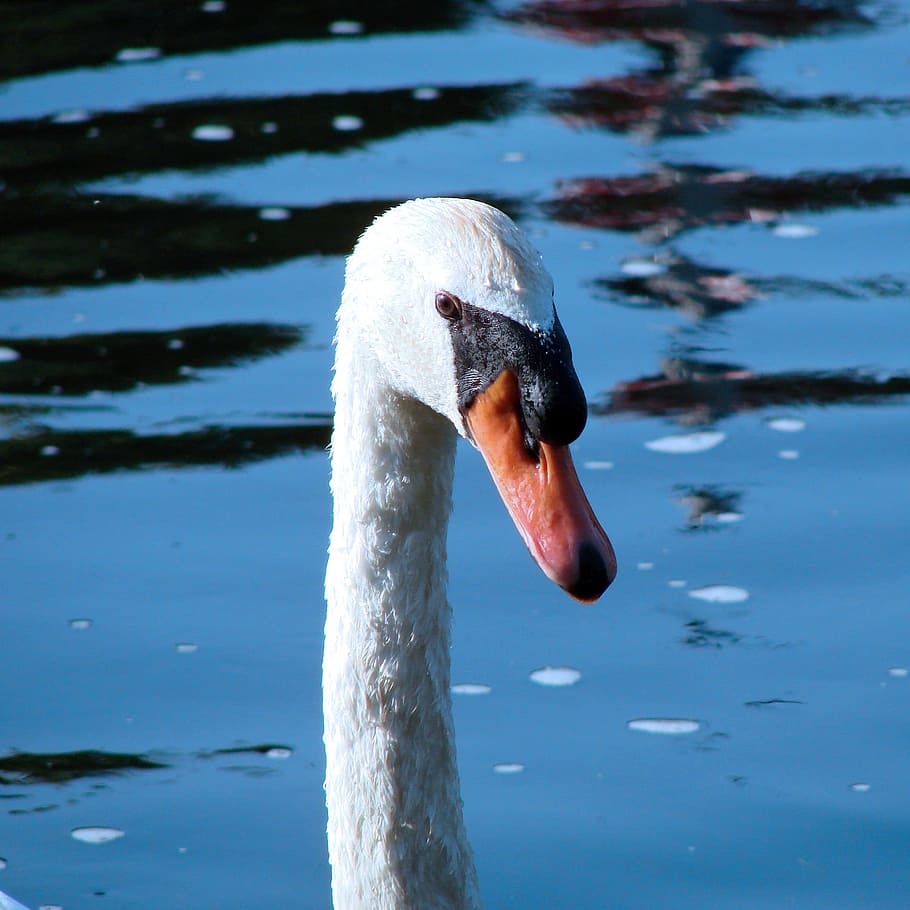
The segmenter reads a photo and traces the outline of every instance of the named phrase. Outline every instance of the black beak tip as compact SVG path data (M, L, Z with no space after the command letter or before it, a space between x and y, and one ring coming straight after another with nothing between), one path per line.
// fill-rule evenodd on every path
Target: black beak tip
M580 545L578 556L578 574L576 580L567 590L570 595L581 602L592 603L600 597L614 580L617 572L615 557L608 558L593 542L586 542Z

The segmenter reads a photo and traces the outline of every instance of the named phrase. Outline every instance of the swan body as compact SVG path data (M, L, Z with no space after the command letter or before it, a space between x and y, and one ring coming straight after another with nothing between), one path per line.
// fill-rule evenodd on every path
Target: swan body
M470 910L481 907L476 873L464 826L455 755L450 690L450 610L446 597L446 541L457 435L467 436L480 448L523 538L545 572L581 600L595 600L615 575L615 556L578 486L566 446L584 425L585 405L552 300L552 282L537 253L510 219L493 207L462 199L421 199L398 206L377 219L363 234L348 262L337 321L331 487L335 510L326 576L327 613L323 674L329 850L335 910Z

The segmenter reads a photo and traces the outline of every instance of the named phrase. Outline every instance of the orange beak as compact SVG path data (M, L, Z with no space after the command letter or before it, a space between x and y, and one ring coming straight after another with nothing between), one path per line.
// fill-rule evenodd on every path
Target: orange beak
M612 545L596 518L578 479L568 447L539 442L539 460L526 447L522 422L520 390L517 378L511 370L504 370L489 387L475 397L465 415L469 431L482 454L503 500L531 554L545 574L578 600L589 603L597 600L616 576L616 560Z

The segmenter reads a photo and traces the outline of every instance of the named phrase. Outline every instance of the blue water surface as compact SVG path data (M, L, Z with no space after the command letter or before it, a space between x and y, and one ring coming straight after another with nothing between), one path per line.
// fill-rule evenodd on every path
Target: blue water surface
M378 210L413 195L477 195L503 205L531 235L556 279L557 303L592 410L574 457L593 505L616 545L621 575L598 606L575 605L534 568L476 452L459 448L449 549L453 682L486 684L489 694L454 696L466 819L489 908L902 910L910 905L910 470L910 266L910 3L816 2L441 4L436 21L350 3L344 13L235 2L206 13L174 0L167 15L201 17L170 30L153 3L113 20L113 0L74 27L63 4L48 4L44 23L24 15L0 94L0 472L0 887L32 908L331 907L326 849L320 680L325 552L331 520L327 455L333 327L347 249ZM716 444L687 454L653 450L653 442L704 433ZM542 687L529 674L547 665L581 672L574 686ZM126 832L107 844L83 844L70 833L85 825ZM208 143L192 138L192 125L232 124L233 139ZM641 732L634 721L693 721L688 732ZM238 18L255 7L275 29L261 37ZM136 332L153 340L141 356L115 354ZM118 50L159 47L148 61L117 63ZM47 768L87 751L72 774L43 776ZM112 772L98 756L114 754L146 760ZM205 356L195 354L190 328L211 339ZM357 129L332 129L337 116L360 116ZM25 752L31 771L9 762Z

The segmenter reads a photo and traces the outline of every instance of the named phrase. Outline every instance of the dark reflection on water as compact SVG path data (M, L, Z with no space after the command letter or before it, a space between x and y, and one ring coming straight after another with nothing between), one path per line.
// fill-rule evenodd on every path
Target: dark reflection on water
M0 166L9 191L62 186L116 176L134 176L174 168L188 170L252 164L295 152L340 153L417 129L447 127L458 123L493 121L511 112L522 102L528 87L517 84L435 87L432 99L410 89L359 91L246 99L226 98L150 105L122 112L87 112L75 122L56 122L52 119L16 120L0 123ZM215 127L222 140L207 140L196 130Z
M874 22L867 10L868 4L851 0L796 0L758 0L723 2L712 0L627 0L617 3L610 0L539 0L521 6L503 15L507 20L553 30L571 39L586 42L622 40L636 40L659 43L672 41L681 35L689 35L707 40L716 35L743 35L739 41L729 40L730 47L749 46L748 37L755 43L758 37L796 37L814 34L829 34L834 28L868 26Z
M900 276L890 275L836 281L827 281L797 276L747 276L734 270L705 265L678 253L669 246L652 254L631 260L630 270L641 270L646 274L624 274L618 277L596 279L590 283L598 298L637 307L666 308L676 310L696 320L708 320L773 294L791 299L800 297L824 295L853 300L876 298L902 298L908 294L908 283Z
M158 279L199 277L230 269L263 268L301 255L341 255L349 250L363 226L396 200L372 200L287 209L286 220L262 220L259 207L216 203L205 199L164 201L140 196L96 194L44 194L0 201L7 234L0 248L0 294L38 287L93 286L131 281L141 277Z
M0 338L0 346L16 353L17 359L0 364L0 394L50 394L64 396L80 396L99 391L122 392L144 385L177 384L194 380L196 369L236 366L283 351L303 341L304 332L297 327L269 324L223 324L154 332L128 332L43 338Z
M147 754L116 753L97 750L83 750L74 752L46 753L14 752L0 758L0 787L12 787L42 784L62 784L86 778L113 777L129 771L160 770L173 767L158 755L153 759ZM289 757L293 750L285 744L263 743L219 748L201 751L192 756L198 759L210 759L230 756L249 755Z
M266 743L262 744L226 747L198 753L197 757L206 759L224 756L247 755L266 755L277 752L283 755L291 752L290 747L285 744Z
M231 765L220 763L221 770L238 771L249 777L261 777L275 772L275 759L289 759L293 751L289 746L276 744L257 744L220 748L196 753L191 756L167 755L167 762L158 752L153 759L149 754L134 754L92 750L55 753L14 752L0 758L0 788L11 788L15 792L0 792L0 798L9 802L8 814L12 816L27 816L60 809L64 803L42 801L28 805L29 799L46 797L46 790L33 794L29 788L52 784L56 789L82 781L102 778L106 781L93 783L89 790L68 794L65 804L72 807L82 798L96 795L110 788L109 781L140 771L184 770L186 757L208 761L245 756L266 758L270 764Z
M743 492L728 489L711 484L697 486L687 485L679 485L675 490L677 502L688 510L685 531L700 531L721 528L725 524L715 520L725 516L729 525L729 519L741 517Z
M871 111L906 112L910 99L832 95L817 97L789 97L760 88L746 70L747 59L757 50L769 47L782 40L873 27L874 22L863 4L848 2L795 3L772 0L753 2L718 2L691 0L608 2L557 2L542 0L506 13L504 18L579 42L639 41L657 58L655 67L603 80L592 79L579 86L554 91L545 102L548 108L572 124L603 127L622 133L632 132L649 141L676 136L699 136L727 125L732 118L744 114L760 116L820 112L848 115Z
M111 406L94 404L90 405L77 404L37 403L29 401L19 401L12 403L0 403L0 424L5 422L11 425L33 422L39 418L72 414L101 414L111 410Z
M759 292L754 281L731 270L702 265L669 249L657 255L636 260L635 264L654 274L634 275L597 279L592 284L599 297L628 303L635 306L663 307L678 310L695 319L706 319L741 307L756 298Z
M792 405L874 404L910 395L910 375L897 374L883 377L857 370L809 371L796 370L772 374L756 373L740 365L668 358L662 365L662 373L619 384L607 397L591 404L592 413L604 415L631 413L658 416L689 416L685 422L716 420L743 411L752 411L771 406Z
M161 467L173 469L204 466L235 468L278 457L310 450L324 450L331 438L331 419L326 416L319 420L311 419L277 426L213 426L181 433L165 434L141 434L128 430L69 430L35 429L27 434L0 441L0 486L53 481L121 471L138 471Z
M760 708L773 707L779 705L801 705L806 703L803 700L787 698L768 698L764 699L751 700L744 702L744 707L755 708Z
M756 116L822 114L841 116L858 116L876 113L895 115L910 112L910 98L859 97L836 94L817 96L790 96L771 93L758 87L751 77L743 75L723 78L708 77L700 70L692 84L680 82L676 68L667 72L651 71L601 81L592 80L579 86L553 92L546 102L547 109L567 120L570 125L606 128L619 133L630 132L649 137L697 136L729 126L732 119L742 115Z
M0 31L0 79L83 66L111 64L124 48L154 48L166 55L230 49L290 40L325 39L333 36L332 23L345 20L358 22L367 33L432 31L459 27L485 8L485 3L459 0L430 3L400 0L390 4L376 4L361 0L235 0L212 4L182 0L161 0L147 4L121 0L90 0L34 3L29 0L7 0L2 4L6 27Z
M58 784L89 777L111 776L125 771L162 769L169 766L158 761L154 761L142 755L106 752L94 750L84 750L75 752L55 753L41 753L15 752L0 759L0 786L17 786L50 783Z
M554 219L582 225L628 231L658 228L654 235L664 239L695 227L729 225L745 222L772 222L785 214L867 206L897 205L910 193L910 175L900 170L842 172L805 172L786 177L762 175L745 170L665 163L649 173L624 177L595 177L564 181L556 198L545 203L545 210Z
M0 411L13 434L0 441L0 486L68 479L111 472L209 465L236 467L295 452L326 448L331 430L331 415L301 415L290 423L285 415L262 415L256 425L208 426L204 417L193 420L200 428L187 431L154 434L130 429L58 430L46 424L56 415L75 412L71 407L21 403ZM0 364L0 393L65 397L84 396L100 392L124 393L154 385L179 385L197 379L199 370L237 367L287 350L303 342L305 331L295 326L265 324L223 324L150 332L123 332L43 338L12 338L0 340L0 347L17 356ZM88 416L94 411L111 413L115 406L80 408Z
M731 631L712 627L707 620L695 619L685 623L685 634L682 640L683 644L691 647L702 648L708 647L718 649L726 646L739 644L743 636Z

